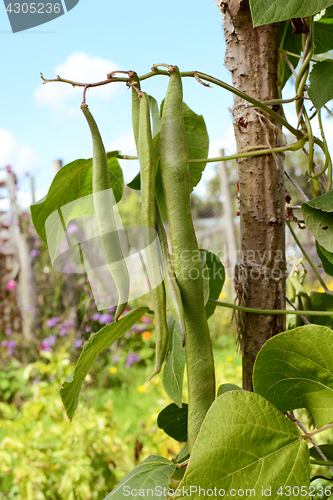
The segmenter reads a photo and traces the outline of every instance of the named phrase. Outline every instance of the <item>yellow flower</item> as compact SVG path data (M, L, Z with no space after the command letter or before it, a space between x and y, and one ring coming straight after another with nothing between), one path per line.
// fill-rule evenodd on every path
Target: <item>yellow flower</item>
M109 371L112 375L113 374L117 373L117 367L110 367Z
M219 296L219 299L224 299L226 297L226 293L223 291L222 291Z
M139 393L143 393L146 392L146 388L142 385L138 386L137 390Z
M230 356L227 356L226 360L227 362L231 362L233 360L233 356L229 355Z

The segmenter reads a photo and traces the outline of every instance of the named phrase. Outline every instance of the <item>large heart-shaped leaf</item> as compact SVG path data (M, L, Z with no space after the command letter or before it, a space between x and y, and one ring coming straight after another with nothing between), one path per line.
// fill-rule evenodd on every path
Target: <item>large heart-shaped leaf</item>
M314 15L320 12L327 7L332 6L332 0L313 0L309 1L299 0L250 0L250 5L253 23L254 27L286 20L294 18L302 18Z
M176 465L163 457L151 455L142 462L129 473L103 500L122 500L127 497L133 500L141 500L149 495L154 499L159 491L162 497L164 487L167 490L169 480L176 468Z
M45 227L45 223L49 216L63 206L75 200L92 194L92 158L88 159L78 159L64 166L59 170L54 178L50 187L48 193L44 199L31 206L31 217L36 230L43 242L47 244ZM122 197L124 184L122 171L118 161L114 156L116 152L107 153L110 175L111 186L116 202L119 202Z
M187 498L191 487L191 500L226 497L242 498L248 497L265 498L263 490L267 491L266 495L275 500L279 498L277 491L286 487L308 487L310 478L309 453L307 445L300 437L300 433L297 427L264 398L256 394L245 391L234 391L223 394L216 399L208 411L192 450L186 474L179 488L182 492L181 498Z
M313 416L316 426L320 427L333 422L333 334L332 330L324 326L314 325L305 325L277 335L266 342L258 354L254 365L253 380L255 392L265 397L281 411L286 411L301 408L307 408Z
M118 321L107 325L90 337L85 345L77 362L73 373L65 380L60 390L61 398L65 407L68 418L72 420L78 405L79 397L82 385L94 361L101 352L108 348L136 323L141 317L149 311L149 307L140 307L131 311Z
M333 190L325 194L306 203L302 203L302 212L304 220L309 230L321 246L330 252L333 252Z

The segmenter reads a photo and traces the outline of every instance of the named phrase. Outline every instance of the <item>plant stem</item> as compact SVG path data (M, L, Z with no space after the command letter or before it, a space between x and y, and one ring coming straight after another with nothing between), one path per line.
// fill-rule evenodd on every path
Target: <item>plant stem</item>
M219 306L250 313L265 314L271 315L276 314L280 314L285 315L289 314L298 315L303 316L301 315L318 316L326 316L333 317L333 311L304 311L296 310L290 309L292 310L274 309L270 310L266 309L259 309L251 308L240 306L233 304L211 299L208 300L208 301Z
M180 72L181 77L189 77L196 78L197 76L201 79L209 82L221 87L230 92L247 101L266 112L270 115L277 121L287 128L294 136L301 137L304 135L302 131L296 129L286 120L270 108L253 98L220 80L199 71L192 71L188 72ZM125 77L112 77L102 81L94 83L87 83L77 82L61 78L59 75L56 79L45 79L41 72L41 76L43 83L56 82L60 82L69 84L73 86L79 86L86 87L84 86L95 87L115 82L122 82L129 83L132 79ZM169 72L165 70L157 70L157 69L139 77L140 81L159 75L169 76Z
M218 157L203 159L190 159L189 161L190 163L213 162L227 161L241 158L252 157L274 153L289 151L295 151L302 148L304 144L305 138L303 138L298 141L287 146L280 147L269 149L264 149L245 152L244 153L240 152L240 153L228 156Z
M315 435L328 429L333 427L333 423L331 423L319 429L313 430L315 431L308 432L301 437L304 439L308 439Z
M291 233L296 243L302 252L315 274L320 283L327 294L333 295L333 291L332 293L327 287L320 274L318 270L302 245L292 227L290 221L286 220L286 222Z

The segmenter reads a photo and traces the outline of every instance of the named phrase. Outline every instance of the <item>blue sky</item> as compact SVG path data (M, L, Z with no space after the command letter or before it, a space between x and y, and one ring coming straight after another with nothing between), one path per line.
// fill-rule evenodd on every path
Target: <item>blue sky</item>
M200 70L230 83L231 77L223 65L225 48L221 15L213 0L171 0L167 2L123 0L80 0L77 6L64 15L44 25L18 33L12 33L4 6L0 4L0 37L2 44L0 67L2 87L0 95L0 167L10 163L19 176L21 189L27 193L20 196L29 204L28 180L24 172L34 174L38 198L45 194L54 176L52 160L59 157L65 164L75 159L92 157L92 146L88 128L80 108L82 92L62 83L41 84L40 71L47 78L53 78L58 74L65 78L91 82L105 79L106 73L116 69L134 70L141 74L148 72L153 63L177 64L183 71ZM131 94L124 84L112 84L88 92L87 101L98 124L107 150L119 149L125 154L135 154L131 123ZM211 141L210 156L216 156L220 147L232 147L230 113L227 108L232 106L232 96L217 87L208 90L192 79L184 79L184 101L196 112L204 115ZM168 82L166 77L156 77L144 82L143 89L160 101L164 98ZM122 162L126 182L134 176L138 168L134 162ZM211 175L214 167L210 165L205 175L206 180Z

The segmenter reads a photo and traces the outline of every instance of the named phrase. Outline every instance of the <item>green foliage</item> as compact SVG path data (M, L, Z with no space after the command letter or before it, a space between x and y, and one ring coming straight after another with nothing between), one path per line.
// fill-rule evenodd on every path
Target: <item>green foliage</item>
M39 361L26 367L24 377L32 395L29 399L22 404L19 412L14 405L3 403L0 409L1 422L0 441L0 491L7 496L1 498L11 498L17 500L45 500L51 498L57 500L75 500L100 499L115 485L117 477L115 470L116 465L123 462L122 456L127 450L127 446L116 442L116 433L111 413L110 401L97 411L92 407L79 412L75 424L70 424L66 419L61 401L58 394L59 381L73 369L66 353L62 352L57 356L50 356L49 361Z
M154 495L155 488L159 488L161 491L168 486L168 480L176 469L176 465L163 457L155 456L150 456L136 467L126 477L104 500L115 499L123 500L124 496L130 496L132 500L140 499L146 495L145 491L150 490L152 495Z
M307 227L319 244L330 252L333 252L333 242L332 238L333 224L333 190L327 193L306 203L302 203L302 213Z
M306 325L278 335L267 341L259 353L256 359L253 378L254 390L266 398L282 412L299 408L307 408L311 413L318 428L333 422L333 332L325 326Z
M238 490L256 490L255 497L263 498L262 489L272 489L272 498L277 498L277 491L280 486L309 486L309 452L306 443L300 439L300 433L295 424L291 422L264 398L258 395L244 391L234 391L223 394L216 399L207 414L193 448L186 474L181 484L183 488L198 487L191 498L209 498L210 494L209 490L225 490L225 494L230 496L231 488L236 490L235 498L240 498L242 494L237 495ZM204 492L199 495L199 486Z
M168 343L167 358L163 372L163 385L166 392L171 399L180 407L182 402L183 382L185 363L185 351L182 342L181 334L178 326L175 320L171 316L168 321L169 338Z
M181 442L186 442L187 440L188 407L184 402L180 408L176 404L172 403L162 410L158 417L157 422L159 428L163 429L165 433L174 439Z
M310 77L310 86L308 92L310 98L313 103L318 110L322 107L329 101L333 98L332 84L333 82L333 60L329 59L329 60L320 61L315 64L311 72Z
M66 379L60 391L60 394L70 420L72 420L78 404L80 391L84 380L97 356L104 350L108 348L122 336L143 314L150 309L146 307L141 307L130 312L124 317L118 321L104 327L100 331L93 335L85 345L73 373Z
M303 18L314 15L326 8L332 6L332 0L314 0L307 2L303 0L250 0L250 5L254 27L286 20L293 18Z
M92 158L86 160L82 159L76 160L62 167L56 175L50 187L47 195L41 200L31 207L32 221L37 232L44 243L47 244L45 225L47 219L61 207L75 200L92 194ZM114 152L107 154L110 173L111 186L117 203L122 197L124 184L122 171L116 158L114 158ZM72 213L71 219L81 216L80 208L76 208ZM50 223L49 231L57 231L57 219L55 219L55 225Z

